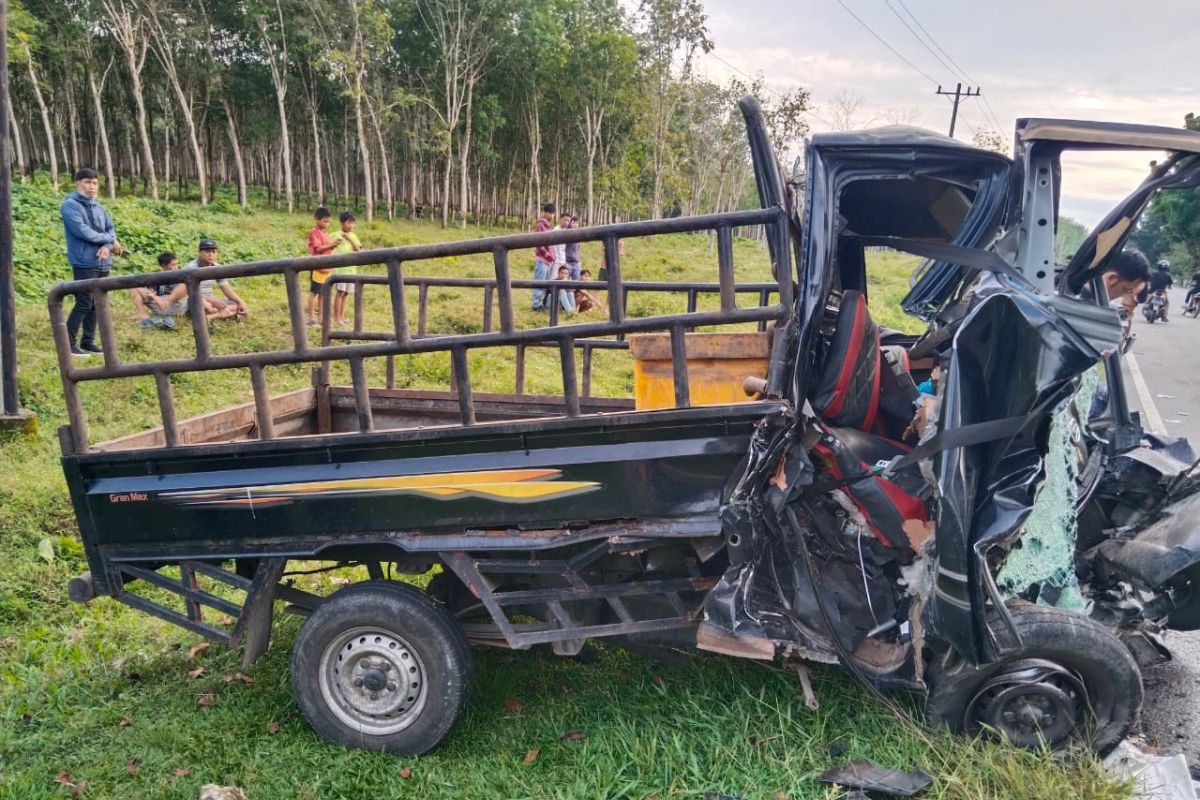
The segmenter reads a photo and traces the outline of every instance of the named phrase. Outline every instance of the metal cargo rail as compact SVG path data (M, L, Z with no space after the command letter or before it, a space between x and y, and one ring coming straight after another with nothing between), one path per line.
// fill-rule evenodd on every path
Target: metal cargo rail
M361 431L372 429L365 359L432 352L449 352L461 424L476 425L468 352L474 349L516 346L521 354L518 369L523 377L523 348L530 346L555 346L559 351L566 416L580 416L575 350L582 347L587 368L593 348L622 347L628 334L664 331L670 334L675 408L690 405L684 332L700 327L757 323L761 331L769 322L786 320L792 312L793 292L787 213L781 204L757 210L532 233L323 256L255 262L59 283L50 292L49 309L70 425L63 452L84 452L89 446L87 421L77 388L85 381L154 377L166 447L179 445L177 415L169 378L174 374L226 369L247 369L254 397L257 437L274 439L266 366L311 363L325 365L342 359L348 363ZM261 352L214 355L200 291L202 281L283 275L292 347ZM194 353L191 357L139 362L121 360L108 296L111 292L178 282L186 283ZM387 274L357 276L355 283L387 285L390 299L391 330L367 332L362 329L362 295L356 297L355 333L331 332L326 304L322 343L311 344L307 334L301 273L350 266L382 266ZM626 282L622 275L618 243L625 238L706 231L716 233L717 283ZM605 281L513 280L509 253L546 244L602 242L607 270ZM545 326L517 328L514 313L514 289L603 288L609 297L608 320L561 325L555 310ZM429 285L480 287L486 295L483 332L432 336L426 330ZM83 366L74 361L65 324L64 298L80 291L93 294L103 351L103 365ZM733 232L738 227L766 225L775 283L738 286L734 277ZM494 265L495 279L462 279L409 276L413 262L490 253ZM689 304L684 312L631 318L626 311L629 293L638 291L687 292ZM768 393L781 394L784 337L776 337L771 354ZM415 331L405 290L410 284L418 287L419 302ZM721 301L717 310L697 310L699 293L717 293ZM755 293L756 307L737 307L737 293ZM493 293L498 303L498 329L491 314ZM779 302L767 304L772 293Z

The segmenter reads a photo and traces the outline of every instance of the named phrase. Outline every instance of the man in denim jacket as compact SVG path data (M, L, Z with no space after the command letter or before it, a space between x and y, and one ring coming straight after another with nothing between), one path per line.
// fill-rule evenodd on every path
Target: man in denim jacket
M113 254L120 254L125 250L116 237L113 220L106 210L96 201L98 190L98 175L93 169L81 168L75 174L77 190L69 195L59 207L65 230L67 258L73 272L73 279L82 280L107 276L111 267ZM91 293L76 293L73 308L67 320L67 328L73 355L88 356L101 352L95 341L96 317ZM82 324L82 339L76 342Z

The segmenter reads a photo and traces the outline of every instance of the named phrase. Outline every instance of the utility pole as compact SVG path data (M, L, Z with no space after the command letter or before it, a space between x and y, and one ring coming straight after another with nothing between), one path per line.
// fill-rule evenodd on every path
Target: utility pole
M952 92L943 90L940 84L936 94L951 97L953 97L953 105L951 118L949 128L949 136L954 137L959 106L962 99L966 98L979 96L981 92L981 87L970 88L969 85L964 93L961 82L956 84L956 89Z
M9 106L10 102L7 51L7 0L0 0L0 431L18 431L32 437L36 431L36 416L30 412L19 408L16 353L15 300L12 236L11 179L11 163L12 153Z

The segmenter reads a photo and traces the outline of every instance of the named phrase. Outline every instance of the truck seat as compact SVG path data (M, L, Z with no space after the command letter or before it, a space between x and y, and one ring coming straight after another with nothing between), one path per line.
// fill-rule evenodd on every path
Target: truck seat
M905 445L855 429L824 426L824 434L812 450L813 454L835 480L851 480L841 488L861 514L875 537L887 547L908 545L903 526L906 520L928 521L928 510L920 495L925 482L917 466L911 466L888 479L871 473L872 467L909 452Z
M881 349L879 329L870 316L864 294L848 289L843 295L835 328L825 355L825 364L810 402L823 420L823 434L812 453L836 481L858 478L841 488L860 512L876 537L888 547L907 544L902 527L907 519L928 520L926 505L919 495L925 481L915 466L896 476L885 478L871 474L872 467L908 452L909 448L889 437L897 427L902 430L911 416L911 399L903 399L892 366L908 371L907 353L890 353L886 363Z
M867 431L873 428L878 413L881 378L880 331L870 316L865 296L857 290L847 290L843 295L835 328L825 355L825 364L811 399L815 409L827 423L837 427L849 427Z

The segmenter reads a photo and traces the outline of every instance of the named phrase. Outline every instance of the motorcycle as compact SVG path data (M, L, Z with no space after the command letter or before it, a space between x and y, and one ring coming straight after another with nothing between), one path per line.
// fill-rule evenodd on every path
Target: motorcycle
M1148 299L1142 306L1142 312L1147 322L1152 324L1160 319L1166 322L1166 296L1164 291L1153 292Z
M1132 332L1132 315L1129 309L1121 305L1117 305L1116 309L1118 312L1121 324L1121 336L1120 351L1122 355L1127 354L1131 349L1133 344L1137 337L1137 334ZM1198 299L1197 306L1200 307L1200 299Z
M1200 291L1194 291L1189 294L1187 302L1183 310L1183 316L1194 318L1200 317Z

